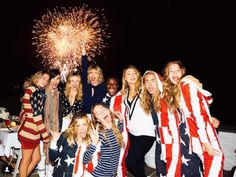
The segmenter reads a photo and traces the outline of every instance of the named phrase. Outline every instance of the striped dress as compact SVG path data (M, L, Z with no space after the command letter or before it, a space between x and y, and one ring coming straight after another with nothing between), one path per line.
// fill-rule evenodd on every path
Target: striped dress
M26 142L30 144L35 144L35 145L39 144L41 136L42 136L43 141L49 139L49 135L47 131L43 122L42 113L43 115L44 100L42 92L38 88L34 86L31 86L24 90L24 95L22 99L22 110L20 116L21 114L21 125L18 131L18 137L20 141Z

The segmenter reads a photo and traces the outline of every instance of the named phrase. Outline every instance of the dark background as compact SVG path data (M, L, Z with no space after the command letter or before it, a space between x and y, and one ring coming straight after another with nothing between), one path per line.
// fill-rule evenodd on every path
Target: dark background
M38 21L47 9L52 10L57 6L61 7L71 7L80 6L85 3L91 8L97 7L103 9L109 25L108 30L111 34L111 38L108 39L108 47L103 50L103 54L94 58L99 64L103 70L105 75L116 74L121 78L121 74L123 67L129 64L134 64L143 73L146 69L151 69L161 73L164 64L171 60L180 60L186 65L188 73L193 75L200 79L203 84L204 88L212 93L214 98L213 103L211 107L212 115L220 119L222 125L236 125L235 120L235 93L234 82L236 66L234 65L235 53L235 14L233 10L232 5L225 1L220 2L212 0L196 1L183 0L179 1L163 0L165 1L143 0L136 1L126 0L113 1L109 0L79 1L75 0L34 0L31 2L14 1L3 2L8 5L1 6L1 66L0 73L1 77L0 92L0 106L6 107L13 114L18 114L20 107L19 97L20 89L25 78L29 76L42 67L41 62L36 56L35 48L32 44L32 29L36 18Z

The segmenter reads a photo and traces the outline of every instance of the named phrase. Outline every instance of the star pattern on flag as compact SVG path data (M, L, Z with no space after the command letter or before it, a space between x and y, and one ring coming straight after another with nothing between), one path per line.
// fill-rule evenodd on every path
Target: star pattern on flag
M185 147L186 145L186 144L182 139L181 137L180 141Z
M185 130L185 135L188 135L188 132L186 127Z
M74 165L75 158L72 158L67 155L67 159L64 161L66 162L68 167L70 166L70 164Z
M75 100L73 104L74 105L70 105L70 103L68 99L65 95L66 94L62 94L62 105L63 109L62 114L63 114L62 116L64 117L71 113L73 114L71 115L74 115L79 112L81 112L83 104L84 103L80 100Z
M160 139L158 135L156 136L156 140L160 145Z
M32 97L30 99L33 110L34 117L35 116L37 116L42 114L44 102L42 93L38 90L36 90L32 95Z
M186 164L184 165L188 166L188 161L189 163L190 159L186 159L183 154L181 160L182 160L182 164Z
M102 101L104 103L106 103L108 100L107 96L106 98L105 96Z
M163 173L160 173L160 177L167 177L164 175L161 174Z
M59 151L60 152L62 152L63 148L63 146L60 146Z
M58 161L57 164L57 169L60 165L61 167L61 158L59 157L55 160Z

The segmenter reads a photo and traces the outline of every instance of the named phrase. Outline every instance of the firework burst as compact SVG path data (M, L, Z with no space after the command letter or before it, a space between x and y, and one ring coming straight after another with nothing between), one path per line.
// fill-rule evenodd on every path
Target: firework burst
M66 65L70 72L75 68L81 64L81 43L85 44L88 57L91 59L95 57L95 55L100 55L102 51L106 46L105 38L110 37L107 31L108 24L106 19L104 15L101 10L95 8L93 11L89 9L87 5L83 5L80 9L76 7L67 9L63 7L59 8L56 8L52 11L48 10L47 13L42 16L40 20L35 20L36 23L33 27L33 41L32 45L36 46L37 57L41 56L43 58L42 63L45 67L50 68L58 68L63 69Z

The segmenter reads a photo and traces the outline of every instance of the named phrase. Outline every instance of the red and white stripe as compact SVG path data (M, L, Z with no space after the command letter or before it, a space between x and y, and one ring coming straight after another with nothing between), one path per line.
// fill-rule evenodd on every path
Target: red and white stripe
M216 130L213 126L209 109L209 105L212 101L211 94L208 92L200 88L195 84L187 79L181 81L180 85L181 89L181 94L180 105L183 112L185 118L186 118L189 130L192 151L198 154L198 155L203 162L204 168L204 177L208 177L212 176L213 177L222 176L224 156L219 143ZM217 149L220 153L219 155L211 156L205 151L203 151L202 147L202 143L210 143L213 148Z
M169 177L177 177L181 176L181 166L180 137L178 128L179 122L179 116L176 111L176 113L171 113L167 107L167 106L163 98L161 101L161 109L159 115L159 126L160 138L162 146L162 158L166 163L166 172L167 172L166 176Z
M123 129L122 134L125 145L122 149L121 147L119 161L117 172L117 177L126 177L127 175L127 169L125 164L125 160L128 153L129 145L128 131L127 124L127 116L126 108L123 102L123 98L119 91L119 93L117 95L111 98L110 107L111 110L115 112L121 112L123 116L124 120L123 121Z

